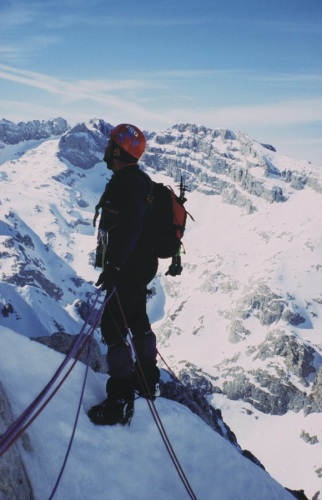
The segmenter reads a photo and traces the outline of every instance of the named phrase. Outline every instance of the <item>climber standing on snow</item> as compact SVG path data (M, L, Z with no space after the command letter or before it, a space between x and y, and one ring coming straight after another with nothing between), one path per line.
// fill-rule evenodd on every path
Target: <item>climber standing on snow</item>
M147 237L148 211L147 201L150 189L146 174L139 169L138 161L147 146L143 133L136 127L128 124L121 124L111 130L104 158L107 166L113 173L96 208L96 217L102 209L99 227L100 242L105 239L104 251L98 250L102 271L96 284L109 293L115 288L116 292L106 304L101 321L101 333L108 347L107 357L109 378L106 385L107 399L89 410L88 414L91 421L98 425L114 425L118 423L126 424L130 422L134 411L134 395L136 390L141 396L154 399L157 394L160 372L156 364L157 349L156 344L156 337L152 330L146 310L147 296L147 286L157 273L158 259L154 254ZM126 340L128 332L127 327L131 330L134 345L138 360L149 389L145 388L140 372L133 363L130 347Z

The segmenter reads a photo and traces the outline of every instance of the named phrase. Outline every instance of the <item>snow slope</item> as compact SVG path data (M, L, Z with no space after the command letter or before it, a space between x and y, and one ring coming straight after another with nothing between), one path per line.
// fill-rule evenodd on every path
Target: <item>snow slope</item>
M114 500L135 499L186 499L188 495L167 453L145 400L136 401L135 414L130 427L96 427L89 421L86 412L91 406L105 397L106 376L90 372L73 445L69 459L56 495L55 499L86 500L94 498L110 498ZM266 500L278 500L295 498L264 471L239 453L230 443L213 431L185 407L159 397L156 406L173 447L197 498L205 500L243 500L247 498ZM49 497L53 489L65 456L77 409L85 367L79 363L58 393L27 431L30 450L26 451L21 445L20 450L32 484L35 500L41 500ZM0 378L10 397L13 413L17 417L39 393L61 363L63 356L12 331L1 327Z

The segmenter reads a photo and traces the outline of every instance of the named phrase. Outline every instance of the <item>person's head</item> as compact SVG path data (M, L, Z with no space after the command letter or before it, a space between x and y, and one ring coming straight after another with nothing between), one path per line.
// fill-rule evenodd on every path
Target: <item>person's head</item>
M128 124L120 124L111 130L109 137L109 142L105 151L104 160L107 164L107 167L112 170L119 170L128 164L137 163L139 159L145 151L146 144L146 140L143 133L136 126Z

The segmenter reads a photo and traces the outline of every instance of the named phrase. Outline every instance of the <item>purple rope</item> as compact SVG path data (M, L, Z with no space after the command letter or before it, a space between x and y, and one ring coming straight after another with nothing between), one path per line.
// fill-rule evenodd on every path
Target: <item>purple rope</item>
M113 292L104 302L94 322L92 329L88 338L88 347L86 359L86 366L82 388L80 398L76 415L72 432L67 450L64 461L57 479L53 490L48 500L52 500L57 490L67 463L73 442L76 430L80 412L84 394L88 373L90 356L92 349L92 343L94 331L97 324L100 318L105 305L108 301L113 293Z
M92 348L92 342L93 338L94 328L93 328L89 338L89 342L88 347L86 359L86 366L82 388L80 398L76 415L75 419L72 433L67 450L62 467L59 474L53 490L48 500L52 500L57 490L61 480L70 453L74 438L78 421L84 394L87 378L89 366L89 361Z
M52 378L45 387L35 399L18 418L7 430L0 438L0 456L4 454L32 422L34 418L30 420L28 424L24 425L27 420L28 420L52 387L67 364L76 354L77 352L84 343L88 341L88 333L84 337L84 332L91 318L95 311L95 306L98 300L101 290L97 290L97 295L89 315L85 322L72 347L72 348L59 367ZM104 301L95 318L94 325L97 325L106 303L109 301L114 291L114 289ZM52 395L45 404L41 408L36 417L49 401ZM94 330L95 326L89 330ZM72 367L73 368L76 363L76 361ZM57 392L58 388L54 393Z

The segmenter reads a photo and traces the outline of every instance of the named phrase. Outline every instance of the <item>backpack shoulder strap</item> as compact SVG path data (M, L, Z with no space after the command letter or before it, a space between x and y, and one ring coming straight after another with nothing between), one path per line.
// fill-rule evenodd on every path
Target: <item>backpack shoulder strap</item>
M139 169L140 174L144 177L149 187L149 192L147 200L147 201L150 205L153 201L154 182L147 173Z

